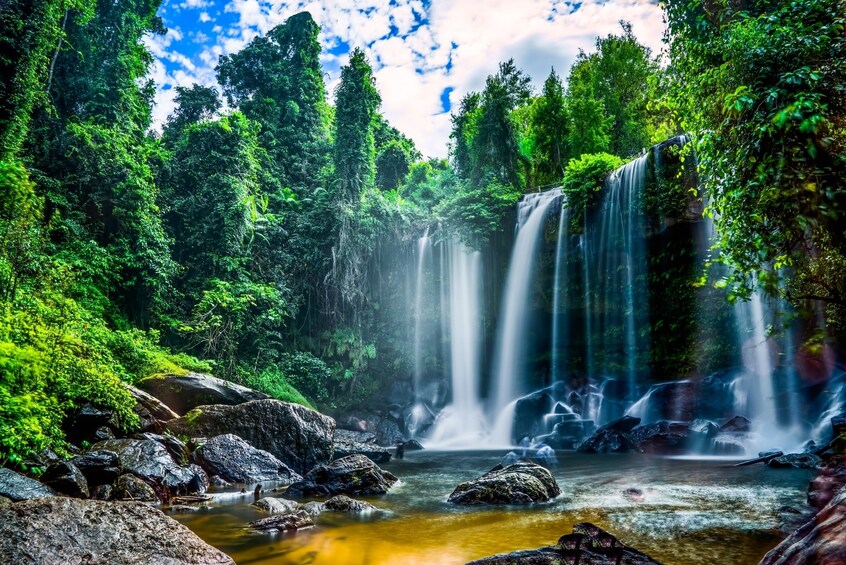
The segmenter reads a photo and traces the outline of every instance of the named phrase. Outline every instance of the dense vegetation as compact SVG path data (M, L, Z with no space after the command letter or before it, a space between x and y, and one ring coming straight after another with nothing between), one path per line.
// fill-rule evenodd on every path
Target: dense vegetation
M153 85L146 77L152 60L141 38L164 32L156 0L12 1L0 5L0 442L0 462L15 461L44 447L63 448L62 416L84 399L115 407L127 428L134 425L130 398L120 383L162 373L204 370L260 389L280 398L334 409L361 403L395 376L411 373L410 352L396 304L404 282L389 257L428 226L439 224L473 246L488 243L522 193L562 181L571 204L589 205L607 173L641 150L684 129L694 135L704 182L730 263L741 283L756 279L798 300L824 299L831 322L843 325L845 286L843 77L846 71L841 1L795 2L667 2L669 63L665 69L624 22L620 34L598 38L593 53L580 53L565 82L553 70L538 91L512 60L502 63L481 91L466 94L452 117L449 160L427 159L379 113L380 96L364 52L354 49L330 105L320 65L319 29L308 13L298 14L217 64L219 90L198 85L177 89L177 109L158 134L150 128ZM792 282L773 285L765 274L773 272Z

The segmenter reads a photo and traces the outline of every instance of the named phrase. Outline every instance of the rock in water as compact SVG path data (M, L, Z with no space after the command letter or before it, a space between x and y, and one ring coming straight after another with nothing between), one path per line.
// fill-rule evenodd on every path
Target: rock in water
M94 563L114 565L201 565L229 565L235 563L227 555L208 545L189 530L157 509L142 503L132 502L120 503L53 497L0 506L0 563L37 563L71 565Z
M524 462L519 462L503 468L499 465L478 479L459 484L449 497L449 502L466 505L485 504L526 504L547 501L559 495L561 491L549 470L536 464Z
M768 466L774 468L812 469L816 469L822 466L823 463L820 457L812 453L793 453L773 458L767 462Z
M526 550L489 557L472 562L467 565L521 565L525 564L546 565L578 564L583 565L661 565L646 555L622 543L609 533L592 524L583 523L573 526L573 533L561 537L556 545L532 550Z
M271 514L279 514L288 513L298 508L300 504L294 501L276 497L265 497L251 504L251 506L259 510L267 512Z
M302 481L292 484L285 493L289 496L297 498L314 497L329 497L341 494L356 496L368 496L385 494L398 480L394 475L379 468L375 463L365 456L361 455L351 455L334 461L328 465L320 465L305 475Z
M55 492L47 486L33 479L26 477L6 468L0 468L0 496L7 498L13 501L20 501L43 497L55 496Z
M233 434L241 438L254 447L268 452L300 474L306 473L316 465L328 463L332 459L335 424L334 420L306 407L271 399L248 402L234 406L221 405L201 406L182 417L168 423L167 427L173 434L191 437L211 437L227 434Z
M367 502L356 500L344 495L338 495L327 500L323 505L323 510L345 513L366 513L375 511L378 509Z
M117 454L121 470L132 474L159 489L166 489L170 495L184 495L197 493L195 472L180 466L175 463L167 450L161 443L151 440L121 439L99 442L92 447L93 451L104 450L111 451Z
M249 526L260 531L274 532L293 531L314 526L314 523L311 516L301 509L291 513L272 516L255 521L249 523Z
M49 466L40 478L42 482L60 493L79 498L87 498L90 496L88 483L85 477L78 467L69 461L62 461Z
M836 565L846 563L846 490L842 490L833 500L806 523L767 554L759 565L810 565L825 564Z
M376 463L386 463L390 461L391 457L391 453L389 449L379 446L376 442L375 434L348 430L336 429L334 437L334 458L341 458L348 455L359 454L366 456Z
M154 397L179 414L183 414L199 406L208 405L235 405L251 401L270 398L267 394L212 376L195 373L190 373L183 376L170 375L149 377L142 380L138 383L138 388Z
M225 434L210 439L196 450L193 455L194 461L212 475L216 475L229 482L242 483L252 483L266 481L273 481L289 484L303 478L269 452L255 448L239 437L233 434Z

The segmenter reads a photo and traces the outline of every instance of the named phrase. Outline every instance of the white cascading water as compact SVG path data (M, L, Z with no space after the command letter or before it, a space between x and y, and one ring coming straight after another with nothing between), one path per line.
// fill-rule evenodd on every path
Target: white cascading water
M482 292L481 283L481 254L468 248L462 244L450 241L446 245L446 257L445 266L448 270L448 277L444 277L448 282L446 310L442 315L448 316L449 341L450 345L450 373L452 400L440 413L426 446L440 449L477 447L486 430L486 423L480 400L481 324L480 296Z
M569 273L565 257L567 252L570 217L570 208L562 201L559 221L554 277L552 320L552 362L551 369L553 382L559 382L562 365L566 365L566 358L562 358L561 349L565 347L569 337L569 318L566 314L562 315L563 304L569 291Z
M493 400L491 414L499 416L501 412L523 392L521 384L526 362L527 342L526 338L530 316L532 295L531 290L534 274L534 261L548 209L562 195L559 188L524 196L518 206L517 233L510 260L499 321L494 362ZM497 434L491 440L506 445L512 443L509 426L498 426Z
M415 401L419 399L421 391L421 385L423 369L422 353L423 333L423 300L426 260L429 254L431 246L428 226L423 236L418 239L417 244L417 266L415 296L414 311L415 320L414 333L414 355L413 381Z

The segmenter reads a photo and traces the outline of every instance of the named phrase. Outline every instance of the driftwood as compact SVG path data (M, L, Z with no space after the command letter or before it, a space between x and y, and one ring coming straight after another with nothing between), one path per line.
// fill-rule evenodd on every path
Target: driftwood
M775 458L783 456L785 454L781 451L775 451L764 456L740 462L732 466L737 467L746 466L758 463L766 463Z
M188 496L176 496L171 498L169 502L173 505L182 504L189 504L205 502L212 500L213 497L208 495L190 495Z

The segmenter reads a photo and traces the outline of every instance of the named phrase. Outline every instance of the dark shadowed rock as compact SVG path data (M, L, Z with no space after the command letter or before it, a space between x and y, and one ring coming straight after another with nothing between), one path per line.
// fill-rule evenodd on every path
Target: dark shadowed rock
M405 451L415 451L424 450L424 448L420 442L414 439L409 440L402 443L402 444Z
M121 500L151 502L157 501L157 496L153 488L142 480L135 476L127 473L120 476L115 482L112 488L111 497L116 500Z
M592 524L584 523L573 526L573 533L561 537L555 545L532 550L526 550L489 557L472 562L468 565L610 565L660 565L660 563L640 552L624 544L607 532Z
M608 430L620 433L624 433L629 432L641 423L641 418L626 415L601 427L600 430Z
M193 455L195 462L212 475L216 475L229 482L244 483L250 483L266 481L276 481L288 484L303 479L300 475L295 472L269 452L255 448L239 437L233 434L226 434L212 438L196 450Z
M151 440L127 439L102 441L93 446L93 450L105 450L115 452L118 457L120 470L130 473L143 480L157 491L161 496L197 494L196 486L197 482L194 472L175 463L165 447L161 443Z
M40 478L41 482L58 492L70 496L80 498L88 498L90 495L88 482L79 468L70 461L63 461L49 466Z
M250 505L259 510L273 514L281 514L291 512L301 506L295 501L277 497L264 497Z
M376 442L375 434L368 432L361 432L348 430L336 429L334 437L334 458L338 459L349 455L358 454L364 455L377 463L386 463L390 461L391 457L391 453L387 448L379 446Z
M181 417L168 423L167 428L176 435L213 437L225 434L235 434L254 447L268 452L300 474L307 472L316 465L328 463L332 459L335 425L334 420L306 407L271 399L253 401L233 406L222 405L202 406Z
M584 453L624 453L640 451L636 443L629 434L634 428L640 424L640 418L626 415L601 427L590 437L577 447L578 451Z
M545 390L541 390L522 397L516 401L512 431L512 441L518 441L524 437L534 437L543 431L543 419L544 415L552 411L555 401L551 395Z
M816 469L822 465L822 459L818 456L811 453L794 453L773 458L767 462L767 466L774 468L811 469Z
M828 505L843 488L846 487L846 468L840 467L828 468L830 467L819 468L818 474L810 483L808 488L807 501L810 506L818 510Z
M147 432L134 435L133 439L149 440L156 441L164 446L170 455L174 462L181 466L185 466L189 464L190 460L190 451L186 444L172 435L168 434L159 434Z
M302 481L293 484L286 490L286 495L294 498L317 497L329 497L341 494L356 496L368 496L385 494L398 480L394 475L379 468L373 461L362 455L352 455L334 461L328 465L319 465L305 475Z
M95 443L98 439L97 434L103 435L102 427L119 429L119 421L113 410L97 406L91 403L86 403L70 412L63 422L63 427L68 441L73 444L80 445L84 442Z
M13 501L19 501L32 499L41 497L54 496L55 492L49 487L33 479L26 477L6 468L0 468L0 495Z
M75 565L99 563L113 565L234 565L233 559L207 544L189 530L157 509L142 503L123 503L53 497L0 507L0 562L20 564L29 563Z
M720 427L720 431L731 432L751 432L751 421L743 416L735 416Z
M302 510L298 510L287 514L275 515L248 523L250 527L259 531L274 532L293 531L312 527L314 523L311 515Z
M761 561L759 565L815 565L819 564L836 565L846 563L846 491L842 491L807 522L768 553Z
M662 421L635 427L629 434L639 451L654 454L671 454L685 451L690 434L688 423Z
M190 373L183 376L156 376L143 379L138 383L138 387L161 401L175 412L183 414L199 406L210 405L235 405L255 400L268 399L268 395L216 377L195 373Z
M499 465L478 479L459 484L449 497L449 502L466 505L485 504L527 504L535 502L543 502L560 495L560 490L553 476L547 469L533 463L519 462L503 468Z
M355 431L372 433L375 437L376 443L381 446L394 446L398 442L405 440L405 436L400 426L405 424L388 414L364 413L344 415L339 421L339 428Z
M115 452L106 450L96 450L77 456L72 459L73 464L79 469L88 481L89 487L110 484L120 475L119 458Z
M379 510L372 505L366 502L356 500L344 495L339 495L331 498L323 504L323 510L345 513L365 513Z
M113 493L113 487L109 485L102 484L95 487L91 490L91 498L98 500L111 500Z
M136 403L134 410L141 420L141 425L142 431L152 431L156 433L160 433L162 428L161 424L175 418L180 417L177 413L158 399L146 392L136 387L127 384L126 386Z

